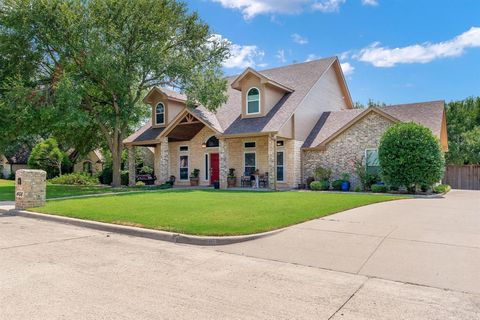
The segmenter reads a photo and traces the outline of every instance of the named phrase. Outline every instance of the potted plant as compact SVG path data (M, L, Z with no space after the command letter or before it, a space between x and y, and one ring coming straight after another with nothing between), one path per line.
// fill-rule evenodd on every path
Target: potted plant
M200 170L198 169L193 169L193 170L190 175L190 185L193 186L198 186L199 184L199 178Z
M227 178L227 184L229 188L234 187L236 186L236 182L237 180L234 168L230 168L229 171Z
M349 182L350 177L348 173L344 173L340 176L342 176L341 190L344 191L349 191L350 189L350 180Z

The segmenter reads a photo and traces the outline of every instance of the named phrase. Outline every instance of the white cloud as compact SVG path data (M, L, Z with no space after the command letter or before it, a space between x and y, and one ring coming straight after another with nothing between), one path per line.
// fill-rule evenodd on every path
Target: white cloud
M291 35L293 41L298 44L303 45L308 43L308 39L307 38L302 36L297 33L295 33Z
M362 0L362 4L366 6L377 6L378 4L378 0Z
M308 58L304 61L307 62L315 60L319 59L322 57L315 55L317 54L310 54L306 57Z
M377 67L392 67L398 64L419 63L427 63L437 59L449 57L456 57L462 55L467 48L480 47L480 27L474 27L454 38L443 42L433 43L428 42L426 43L394 48L381 47L380 43L376 42L360 51L355 57L358 60L370 63Z
M346 0L321 0L317 1L312 4L312 9L317 10L324 12L335 12L339 11L340 6L345 3Z
M283 49L281 49L277 51L276 58L282 63L286 63L285 50Z
M223 66L226 68L238 68L243 69L249 67L262 66L266 66L266 63L260 63L266 53L257 46L255 45L241 45L235 44L218 34L214 34L211 38L213 40L226 42L229 46L230 50L230 55L227 60L224 61Z
M350 63L346 62L340 64L344 74L345 75L347 76L353 74L353 73L355 69Z
M234 9L241 11L245 19L251 19L256 16L262 14L297 14L307 10L318 10L324 12L333 12L338 11L341 4L345 3L346 0L210 0L219 3L225 8Z

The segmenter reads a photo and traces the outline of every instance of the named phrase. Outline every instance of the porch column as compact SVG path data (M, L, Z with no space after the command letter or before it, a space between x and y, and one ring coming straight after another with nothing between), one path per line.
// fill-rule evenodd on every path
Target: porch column
M128 161L129 181L129 186L134 186L136 182L136 170L135 155L135 151L136 151L134 146L129 146L127 147L128 151Z
M170 169L169 164L169 152L168 137L161 138L161 142L159 146L160 150L159 169L159 175L157 175L157 182L159 179L159 184L165 183L169 178Z
M220 138L219 141L219 177L220 187L221 189L225 189L227 188L228 166L228 143L225 138Z
M276 136L268 136L268 180L269 188L272 189L276 190Z

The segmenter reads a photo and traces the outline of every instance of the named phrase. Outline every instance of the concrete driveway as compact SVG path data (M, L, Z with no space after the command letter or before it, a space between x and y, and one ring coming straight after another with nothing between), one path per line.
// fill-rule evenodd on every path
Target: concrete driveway
M379 278L467 292L480 293L480 192L454 190L442 199L413 199L382 203L354 209L294 226L279 234L259 240L215 248L220 251L271 260L287 262Z
M410 200L361 208L298 226L280 235L253 242L214 249L182 245L104 232L51 222L20 217L0 215L0 319L338 319L480 319L480 297L475 286L478 280L473 271L478 265L478 200L473 200L474 193L454 192L445 200ZM445 286L415 285L403 279L411 277L410 272L420 282L440 282L469 289L443 290ZM437 229L429 228L431 220L438 220ZM424 212L415 219L414 211ZM421 235L419 230L431 230ZM242 256L241 253L259 257ZM444 238L442 244L436 238ZM382 278L370 277L377 274Z

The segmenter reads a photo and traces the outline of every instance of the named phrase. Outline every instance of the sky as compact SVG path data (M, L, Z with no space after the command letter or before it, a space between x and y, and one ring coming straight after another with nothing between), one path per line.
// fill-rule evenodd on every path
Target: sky
M480 95L480 0L254 0L187 0L189 10L198 12L202 20L208 23L215 35L230 42L231 57L224 63L224 71L228 76L240 73L247 67L262 70L324 57L339 56L353 100L364 104L370 99L391 104L439 100L460 100L470 96Z

